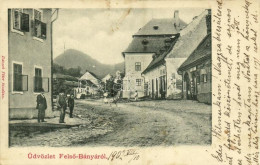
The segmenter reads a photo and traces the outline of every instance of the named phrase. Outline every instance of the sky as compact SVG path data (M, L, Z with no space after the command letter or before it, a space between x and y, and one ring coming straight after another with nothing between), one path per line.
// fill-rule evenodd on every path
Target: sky
M175 10L179 10L179 16L183 21L187 23L191 22L193 18L203 12L206 9L196 8L174 9L175 8L158 9L154 8L144 9L129 9L126 8L122 9L59 9L59 15L53 26L54 58L58 56L68 49L75 49L87 54L98 61L104 64L115 64L125 61L121 54L128 46L132 40L132 35L134 34L148 22L153 18L173 18L174 12Z

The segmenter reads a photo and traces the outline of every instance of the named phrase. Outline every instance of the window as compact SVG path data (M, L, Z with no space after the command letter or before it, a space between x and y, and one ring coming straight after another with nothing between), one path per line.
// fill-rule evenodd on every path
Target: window
M141 86L141 79L136 79L136 86Z
M207 81L207 74L202 74L201 77L201 82L202 82L206 83Z
M14 64L14 82L13 80L14 85L13 90L16 91L22 91L22 65L18 64Z
M197 74L196 79L197 84L200 84L200 76L198 75Z
M42 69L38 68L35 68L35 72L34 87L34 92L41 92L41 89L43 89L42 84L42 80L43 82L42 77Z
M207 74L204 74L203 78L204 76L203 80L205 84L207 81Z
M38 10L34 9L34 19L41 21L42 21L42 12Z
M20 30L21 20L20 14L21 16L20 12L21 14L21 9L15 9L13 13L14 17L13 18L13 28L19 30Z
M26 14L22 12L24 10L20 9L13 9L13 13L12 11L13 17L13 29L25 32L29 32L29 14Z
M34 9L33 11L34 23L34 36L41 39L46 39L46 23L43 23L42 20L43 20L42 11Z
M141 62L136 62L135 65L135 71L141 71Z
M17 92L27 91L28 89L28 76L26 75L22 75L22 65L20 64L15 64L14 62L13 67L13 91L19 91Z

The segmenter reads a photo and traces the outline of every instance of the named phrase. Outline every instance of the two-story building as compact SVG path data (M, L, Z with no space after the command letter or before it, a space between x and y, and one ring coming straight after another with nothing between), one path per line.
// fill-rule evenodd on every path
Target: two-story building
M199 15L193 18L193 20L184 28L179 32L179 35L176 35L175 38L172 38L172 43L171 40L166 40L164 49L169 43L169 49L158 55L154 58L148 66L142 73L145 77L145 81L148 85L148 90L147 94L152 98L157 99L181 99L183 95L182 94L182 76L177 73L177 71L180 66L190 55L196 48L204 38L211 30L209 26L211 20L209 16L211 15L210 10L205 10Z
M38 112L36 109L36 96L40 93L40 89L44 89L47 102L46 116L50 116L52 114L51 99L51 49L51 25L52 9L8 9L8 65L9 73L8 71L9 83L9 116L11 119L15 118L19 119L24 118L31 118L36 117Z
M212 102L212 77L211 79L212 74L211 61L212 57L211 38L211 33L209 33L201 42L198 46L191 54L181 65L178 70L178 73L182 76L183 82L183 99L197 100L200 102L211 104Z
M174 38L178 37L179 33L187 24L179 18L179 11L175 11L173 19L153 19L151 20L135 34L133 35L133 39L126 50L122 53L125 60L125 76L123 80L123 97L128 98L132 97L137 90L139 98L147 95L147 83L145 83L145 79L142 73L156 56L166 51L170 48L167 42L173 42Z

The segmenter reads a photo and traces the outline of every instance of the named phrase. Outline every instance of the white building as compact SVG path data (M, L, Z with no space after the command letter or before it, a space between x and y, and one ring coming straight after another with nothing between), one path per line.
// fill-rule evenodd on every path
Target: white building
M133 97L135 91L138 91L138 96L142 97L147 95L148 88L148 84L146 83L145 78L142 73L159 53L160 54L170 47L167 44L165 48L165 42L170 39L169 43L173 41L173 40L186 25L186 23L182 21L179 17L179 12L175 10L173 19L153 19L150 21L135 34L132 41L126 50L122 53L125 59L125 76L123 80L123 97L126 98Z
M145 81L148 85L148 90L147 94L152 98L157 99L157 98L178 99L182 99L182 76L177 73L179 67L190 55L196 48L205 37L208 33L207 20L207 15L210 14L210 10L206 10L198 16L194 17L193 21L188 24L184 29L179 32L179 35L172 39L174 41L169 42L170 46L167 50L160 53L154 58L146 69L142 73L145 78Z

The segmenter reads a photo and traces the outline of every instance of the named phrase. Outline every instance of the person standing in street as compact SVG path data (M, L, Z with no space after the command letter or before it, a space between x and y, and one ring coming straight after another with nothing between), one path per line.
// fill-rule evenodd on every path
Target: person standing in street
M73 118L73 114L74 104L74 95L73 94L69 96L71 97L68 98L68 106L70 110L70 118Z
M67 108L66 97L63 91L59 94L59 95L57 99L57 103L60 108L61 108L60 115L59 123L66 123L64 122L66 110Z
M47 104L46 99L44 95L44 89L40 89L40 93L41 92L38 96L37 94L37 101L36 99L37 104L36 109L38 109L38 123L40 123L40 121L43 122L45 122L44 117L45 119L45 111L47 108Z
M135 96L135 101L139 100L138 99L138 93L136 89L135 93L134 98Z

